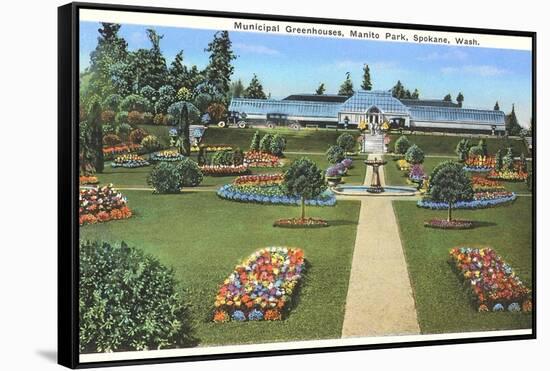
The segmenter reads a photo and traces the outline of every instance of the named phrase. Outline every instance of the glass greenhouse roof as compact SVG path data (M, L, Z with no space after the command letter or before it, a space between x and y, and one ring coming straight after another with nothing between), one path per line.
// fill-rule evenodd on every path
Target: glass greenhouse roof
M374 106L381 110L384 113L392 113L409 114L409 111L407 107L397 99L393 97L390 91L371 91L359 90L342 105L341 111L346 112L350 112L363 113L370 108Z
M244 112L248 114L284 114L292 116L314 117L325 118L337 118L342 103L317 102L284 100L233 98L229 107L229 111L233 111Z
M459 122L470 122L492 124L504 124L505 116L502 111L469 109L465 108L437 107L420 106L411 106L409 109L412 120L421 121L436 121Z

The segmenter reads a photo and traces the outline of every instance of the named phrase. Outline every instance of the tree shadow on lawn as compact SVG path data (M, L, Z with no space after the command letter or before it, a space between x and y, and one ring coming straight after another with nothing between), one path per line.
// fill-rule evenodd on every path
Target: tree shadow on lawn
M497 223L485 221L472 221L473 225L473 229L487 227L492 227L497 225Z
M329 222L329 227L334 226L355 225L359 224L356 222L358 221L350 220L327 220L328 224Z

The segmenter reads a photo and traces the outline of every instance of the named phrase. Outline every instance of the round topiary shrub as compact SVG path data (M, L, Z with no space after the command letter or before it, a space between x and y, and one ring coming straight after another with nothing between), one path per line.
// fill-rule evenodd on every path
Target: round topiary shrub
M274 155L279 157L282 156L286 147L286 141L284 137L278 134L275 134L271 139L269 152Z
M329 163L334 164L340 162L344 159L345 155L344 150L343 148L337 145L330 146L326 153L327 159Z
M180 174L183 187L193 187L198 186L202 182L203 178L203 174L199 167L197 163L192 160L188 158L186 158L178 164L178 170Z
M132 129L132 128L129 124L125 123L121 124L117 127L117 133L120 137L120 135L127 137L125 136L128 136Z
M128 113L128 123L133 126L141 124L143 124L143 114L137 111L132 111Z
M411 144L406 136L400 136L397 140L394 145L394 152L397 154L405 154L409 148L410 148Z
M147 135L141 142L141 143L146 151L149 152L157 151L161 146L161 145L157 137L153 135Z
M134 143L135 144L140 144L147 135L147 133L142 129L138 128L131 131L129 137L130 142Z
M108 134L103 137L103 143L107 146L113 146L117 145L121 143L121 141L120 137L114 134Z
M337 139L337 145L342 148L345 152L352 152L355 148L356 142L354 136L348 133L342 133Z
M423 151L415 144L411 145L405 154L405 159L408 163L413 164L419 164L423 162L425 156Z
M126 111L121 111L116 114L115 119L116 124L120 125L124 123L128 123L128 112Z
M79 336L80 352L85 353L141 350L181 347L197 345L193 336L188 313L183 294L178 287L173 271L160 263L157 259L123 243L113 245L96 241L92 242L80 241L79 307Z
M233 155L231 151L218 151L213 155L211 160L211 164L215 166L229 166L233 164Z
M154 193L164 194L171 193L179 193L183 185L181 172L178 163L172 162L165 162L163 161L154 166L147 179L147 183L154 188Z

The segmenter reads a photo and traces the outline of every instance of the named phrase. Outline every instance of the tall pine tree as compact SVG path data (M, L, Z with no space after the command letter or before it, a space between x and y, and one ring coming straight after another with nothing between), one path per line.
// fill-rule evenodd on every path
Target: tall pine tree
M206 79L217 88L222 95L226 96L229 91L229 86L231 77L234 71L234 68L231 63L236 57L232 50L232 44L227 31L219 31L214 34L214 38L208 45L205 51L210 53L209 63L205 71Z
M258 79L256 74L254 74L249 85L245 90L243 95L245 97L243 98L261 99L267 99L267 97L264 91L263 92L263 87L259 80Z
M445 95L443 99L443 101L448 102L452 102L452 97L450 93L446 95Z
M496 111L499 111L500 109L500 107L498 102L497 100L494 106L494 110Z
M351 79L351 77L350 72L346 72L346 78L340 87L338 94L341 95L347 96L351 96L354 94L353 83Z
M519 135L522 128L519 124L515 111L515 105L513 105L512 110L506 117L505 121L506 125L506 129L509 135L515 136Z
M238 80L231 83L230 88L230 97L233 98L239 98L243 97L244 91L245 89L241 79L238 79Z
M368 91L372 90L372 86L370 73L370 69L368 65L369 64L365 64L363 68L363 79L361 87L363 90L367 90Z
M183 87L188 88L184 85L187 79L187 67L183 63L183 49L176 54L176 55L170 66L168 71L169 77L169 81L172 87L177 91Z
M318 87L315 92L316 95L322 95L324 94L326 90L325 85L324 83L320 83Z
M464 99L463 93L461 92L460 91L456 98L457 104L458 102L459 107L462 107Z

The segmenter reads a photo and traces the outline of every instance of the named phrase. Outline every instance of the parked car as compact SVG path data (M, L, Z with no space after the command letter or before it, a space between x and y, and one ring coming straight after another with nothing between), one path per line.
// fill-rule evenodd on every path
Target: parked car
M241 128L246 128L247 126L246 117L247 117L246 113L242 112L234 111L228 111L226 118L223 120L219 121L217 125L222 128L231 126Z

